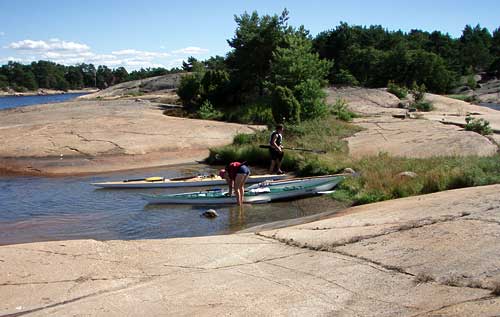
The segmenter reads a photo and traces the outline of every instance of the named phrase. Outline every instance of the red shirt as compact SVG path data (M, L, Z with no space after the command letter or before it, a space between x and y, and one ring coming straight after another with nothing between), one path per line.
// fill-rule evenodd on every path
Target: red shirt
M228 173L229 177L231 180L235 180L236 176L240 166L243 165L239 162L231 162L228 167L226 172Z

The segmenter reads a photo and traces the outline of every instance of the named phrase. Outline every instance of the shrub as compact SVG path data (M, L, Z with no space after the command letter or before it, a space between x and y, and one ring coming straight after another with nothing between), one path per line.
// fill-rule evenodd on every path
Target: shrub
M332 107L331 111L333 115L335 115L337 119L348 122L352 121L352 118L356 117L356 115L348 110L347 107L347 103L344 99L340 98L336 100L336 101Z
M411 91L414 97L414 102L417 103L423 102L424 100L426 89L426 88L424 84L420 85L416 84L416 82L414 82L412 86L412 87Z
M309 79L301 83L294 88L295 95L301 106L301 120L313 119L317 118L322 117L327 114L327 107L325 103L326 94L322 88L321 83L317 80L313 80Z
M227 99L229 83L229 74L224 70L208 70L204 75L200 83L201 87L201 91L202 99L207 99L218 106L223 106L227 104Z
M191 74L189 75L183 76L180 82L179 86L177 90L177 94L185 106L193 106L200 97L201 87L201 82L200 77L195 74Z
M210 101L206 100L201 106L196 113L198 118L203 119L210 120L219 119L223 117L223 113L219 111L214 108Z
M272 97L272 111L275 122L280 123L284 121L292 123L300 122L300 105L289 88L281 86L276 86L273 92Z
M465 120L466 121L465 130L470 131L472 131L478 133L482 135L488 135L493 133L492 129L491 129L489 121L486 120L482 118L473 118L469 115L468 115Z
M251 103L251 104L239 107L235 109L225 111L227 121L243 123L255 124L259 124L274 125L274 120L273 115L271 107L267 104L259 102Z
M338 85L355 86L359 86L359 82L354 75L351 74L349 70L343 69L339 69L341 70L337 73L333 75L333 79L332 81L333 83Z
M470 75L467 77L467 81L466 84L470 89L474 89L477 88L477 83L475 79L474 80L474 75Z
M392 81L390 81L388 82L387 91L397 96L398 98L403 99L407 97L407 95L408 91L406 87L397 85Z
M412 86L412 92L414 99L413 107L420 111L427 112L433 110L433 106L431 102L424 101L425 93L426 92L426 88L424 84L420 85L420 86L414 82Z
M419 101L421 102L414 103L413 106L414 107L418 110L424 112L428 112L433 110L434 108L432 103L431 102L423 101Z
M235 145L239 145L250 144L255 139L255 135L251 134L245 134L241 133L234 136L233 143Z

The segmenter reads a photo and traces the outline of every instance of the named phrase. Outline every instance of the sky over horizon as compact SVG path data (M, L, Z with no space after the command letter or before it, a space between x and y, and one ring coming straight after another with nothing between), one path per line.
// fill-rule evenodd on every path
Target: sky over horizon
M500 2L486 0L477 5L470 1L452 0L435 1L425 0L417 1L281 1L194 1L126 0L50 1L18 0L14 1L0 0L0 66L11 60L26 63L41 60L48 60L67 65L82 63L92 63L96 65L106 65L111 68L123 66L129 71L149 67L161 67L170 68L178 66L191 55L202 60L211 56L220 55L224 56L230 49L226 41L233 37L236 26L234 15L255 11L261 14L280 14L286 6L290 14L289 24L293 26L304 25L314 37L320 32L335 28L341 21L353 25L381 25L390 31L399 30L409 32L412 28L431 32L437 30L458 38L466 24L474 26L478 24L492 32L500 26L498 15L500 11Z

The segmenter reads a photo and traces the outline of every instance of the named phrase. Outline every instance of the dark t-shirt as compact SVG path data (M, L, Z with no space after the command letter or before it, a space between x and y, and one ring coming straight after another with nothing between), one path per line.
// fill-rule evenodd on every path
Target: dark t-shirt
M278 131L273 131L271 135L269 143L270 143L271 146L272 144L273 139L275 136L276 134L276 143L278 146L282 144L282 134L277 132Z

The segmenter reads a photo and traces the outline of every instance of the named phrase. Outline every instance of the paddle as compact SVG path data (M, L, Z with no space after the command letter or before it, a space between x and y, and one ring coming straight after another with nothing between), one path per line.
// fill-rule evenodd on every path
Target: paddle
M320 154L326 154L327 152L323 150L307 149L301 148L283 147L283 149L292 150L308 152L312 152ZM259 145L260 148L271 148L271 146L269 145Z
M125 182L144 181L151 182L164 181L165 179L164 177L157 176L145 178L133 179L128 179L122 181ZM169 181L179 181L186 180L199 177L207 177L210 175L193 175L191 176L187 176L174 178L170 178Z

